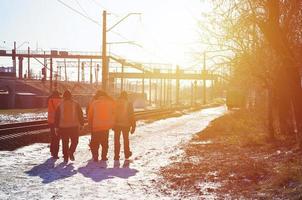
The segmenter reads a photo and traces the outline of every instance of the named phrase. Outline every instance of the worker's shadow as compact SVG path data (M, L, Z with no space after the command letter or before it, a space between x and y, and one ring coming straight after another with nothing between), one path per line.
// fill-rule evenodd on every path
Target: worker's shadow
M127 159L123 164L122 167L119 161L115 161L113 167L111 168L107 168L107 166L106 162L100 162L96 163L91 161L88 162L86 166L79 168L78 171L79 173L83 174L84 177L91 178L93 181L98 182L108 179L118 178L127 179L132 176L135 176L138 171L138 170L130 168L130 163Z
M67 178L72 176L76 174L77 172L71 162L70 164L61 163L57 165L55 165L55 160L51 158L49 158L43 163L33 167L31 170L24 172L30 176L39 176L42 180L43 178L42 183L46 183L44 184L50 183L54 181Z

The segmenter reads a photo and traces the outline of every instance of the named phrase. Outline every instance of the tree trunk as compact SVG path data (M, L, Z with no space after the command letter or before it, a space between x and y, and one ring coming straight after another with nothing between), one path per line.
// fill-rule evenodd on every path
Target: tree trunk
M292 68L288 69L288 72L290 80L289 80L291 84L290 83L290 88L288 88L291 92L291 97L293 106L294 114L296 125L297 132L298 138L298 143L300 148L302 149L302 96L301 79L298 68Z
M273 122L274 121L273 118L273 106L274 102L273 97L273 93L271 88L269 88L268 91L268 99L267 104L268 102L267 108L268 114L267 112L268 116L268 129L269 137L269 141L273 141L275 137Z
M259 26L268 41L271 45L276 51L282 61L282 71L285 73L278 73L277 77L278 76L284 76L280 79L285 81L279 84L282 84L286 87L288 94L287 99L292 102L294 113L294 115L297 127L298 143L302 150L302 98L301 79L298 68L298 64L295 59L289 47L289 42L285 32L282 29L280 23L280 1L276 0L268 0L267 3L268 20L263 22L259 22Z

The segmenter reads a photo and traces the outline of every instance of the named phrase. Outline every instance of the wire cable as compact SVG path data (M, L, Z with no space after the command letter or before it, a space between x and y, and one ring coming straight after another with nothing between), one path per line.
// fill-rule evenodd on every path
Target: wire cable
M75 0L78 5L81 9L86 15L87 17L88 15L88 14L84 8L82 6L78 0Z
M102 25L97 21L93 19L79 11L72 7L60 0L57 0L57 1L74 12L90 21L100 26Z

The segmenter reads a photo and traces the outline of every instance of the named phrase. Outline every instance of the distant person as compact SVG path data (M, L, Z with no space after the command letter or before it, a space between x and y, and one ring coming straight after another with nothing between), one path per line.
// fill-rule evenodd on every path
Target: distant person
M102 149L102 153L101 157L102 161L108 161L107 155L108 151L108 142L109 130L113 128L114 122L115 108L115 104L113 99L107 95L107 93L103 91L97 91L95 96L95 100L90 104L88 114L88 124L91 131L91 141L90 146L92 154L93 160L98 163L99 155L99 146L101 143Z
M120 156L120 138L121 132L123 136L124 148L124 153L125 159L127 159L133 154L130 150L129 141L129 132L134 133L136 126L136 121L134 116L134 112L133 105L132 103L128 101L128 95L124 90L120 95L116 102L116 108L118 112L116 115L115 121L114 132L114 160L119 160Z
M54 159L58 159L58 155L60 138L58 134L55 130L55 112L58 106L61 102L62 100L59 92L55 90L48 99L48 124L50 128L50 149L51 155Z
M63 147L63 152L64 162L68 162L68 160L74 161L75 159L74 155L78 142L79 134L80 130L84 124L83 114L82 110L80 106L77 102L72 99L72 95L70 91L66 90L63 95L63 100L56 111L56 115L55 120L56 126L58 129L59 134L62 139ZM71 143L69 146L69 141L71 141Z

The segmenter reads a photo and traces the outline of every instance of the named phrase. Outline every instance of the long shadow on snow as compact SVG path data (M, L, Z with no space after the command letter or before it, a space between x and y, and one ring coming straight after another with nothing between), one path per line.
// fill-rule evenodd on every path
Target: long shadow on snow
M46 183L44 184L50 183L54 181L70 177L76 174L78 170L74 170L74 166L70 163L71 164L60 163L59 165L55 166L55 160L51 158L49 158L43 163L33 167L31 170L24 172L30 176L39 176L42 180L43 178L42 183Z
M78 169L78 172L83 174L84 177L90 178L94 181L96 182L100 182L107 179L111 179L116 177L126 179L130 177L135 175L138 171L138 170L130 168L130 164L129 160L126 160L123 165L124 166L120 167L120 162L115 160L113 168L107 168L107 166L106 162L97 163L90 161L87 164L87 165Z

